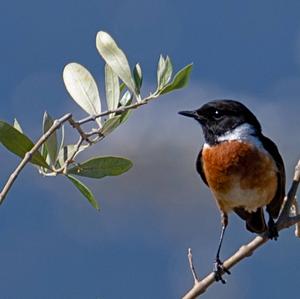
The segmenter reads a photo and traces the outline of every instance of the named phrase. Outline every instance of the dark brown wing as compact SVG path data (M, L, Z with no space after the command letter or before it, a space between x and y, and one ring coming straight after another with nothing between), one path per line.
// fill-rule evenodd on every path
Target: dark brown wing
M283 201L285 194L285 172L284 163L282 158L275 143L273 141L266 137L262 135L261 139L263 146L268 152L271 155L275 162L278 169L277 178L277 182L278 184L276 194L268 206L267 204L267 211L270 215L271 217L275 219L278 217Z
M197 171L200 175L204 183L208 186L208 182L207 182L203 168L202 154L203 148L204 147L202 147L198 155L196 162L196 169Z

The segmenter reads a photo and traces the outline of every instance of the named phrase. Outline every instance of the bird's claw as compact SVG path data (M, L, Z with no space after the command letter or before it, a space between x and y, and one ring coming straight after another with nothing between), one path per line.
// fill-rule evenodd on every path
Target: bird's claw
M275 226L273 227L271 229L271 226L268 230L268 238L272 240L274 239L276 242L278 237L279 236L277 228Z
M272 240L274 239L276 241L279 236L278 230L276 224L275 224L273 219L271 217L268 224L268 238Z
M215 263L214 264L214 269L213 271L215 275L215 279L216 281L220 281L224 284L226 283L226 279L225 281L222 276L224 273L231 274L231 272L223 266L223 263L219 260L221 259L216 259Z

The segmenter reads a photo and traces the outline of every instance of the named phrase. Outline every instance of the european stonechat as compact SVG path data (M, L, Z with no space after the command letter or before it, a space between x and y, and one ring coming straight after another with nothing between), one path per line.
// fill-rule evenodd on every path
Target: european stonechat
M203 131L205 142L199 153L196 163L196 168L203 181L210 189L220 210L221 215L222 229L214 266L215 278L223 283L222 273L226 272L230 274L228 270L224 268L219 257L225 230L228 224L228 213L233 211L246 222L246 227L249 231L260 234L267 231L270 238L277 239L278 233L274 220L278 217L285 194L285 172L283 160L274 142L262 134L261 125L253 113L242 103L232 100L216 100L207 103L197 110L178 112L182 115L193 118L199 122ZM268 226L266 224L263 210L264 206L269 216Z

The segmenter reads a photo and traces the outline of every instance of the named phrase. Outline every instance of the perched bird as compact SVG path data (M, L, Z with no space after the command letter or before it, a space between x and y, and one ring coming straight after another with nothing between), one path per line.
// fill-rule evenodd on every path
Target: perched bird
M274 142L262 134L261 125L253 113L242 103L232 100L216 100L207 103L195 111L183 111L178 114L193 118L199 122L203 131L205 142L199 153L196 163L196 168L205 184L210 188L221 214L222 229L214 266L215 279L225 283L221 275L225 272L230 273L223 265L219 257L225 230L228 224L228 213L233 211L246 222L246 227L250 232L259 233L268 232L269 238L277 239L278 233L274 221L279 215L285 193L285 172L283 160ZM269 216L268 226L266 224L263 210L264 206Z

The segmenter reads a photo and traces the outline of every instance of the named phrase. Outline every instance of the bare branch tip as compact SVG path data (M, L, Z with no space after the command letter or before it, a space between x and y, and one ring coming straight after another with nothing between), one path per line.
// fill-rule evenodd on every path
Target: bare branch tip
M199 280L196 272L195 269L194 264L193 266L192 252L191 248L188 248L188 256L189 266L193 276L194 281L194 285L199 282Z

